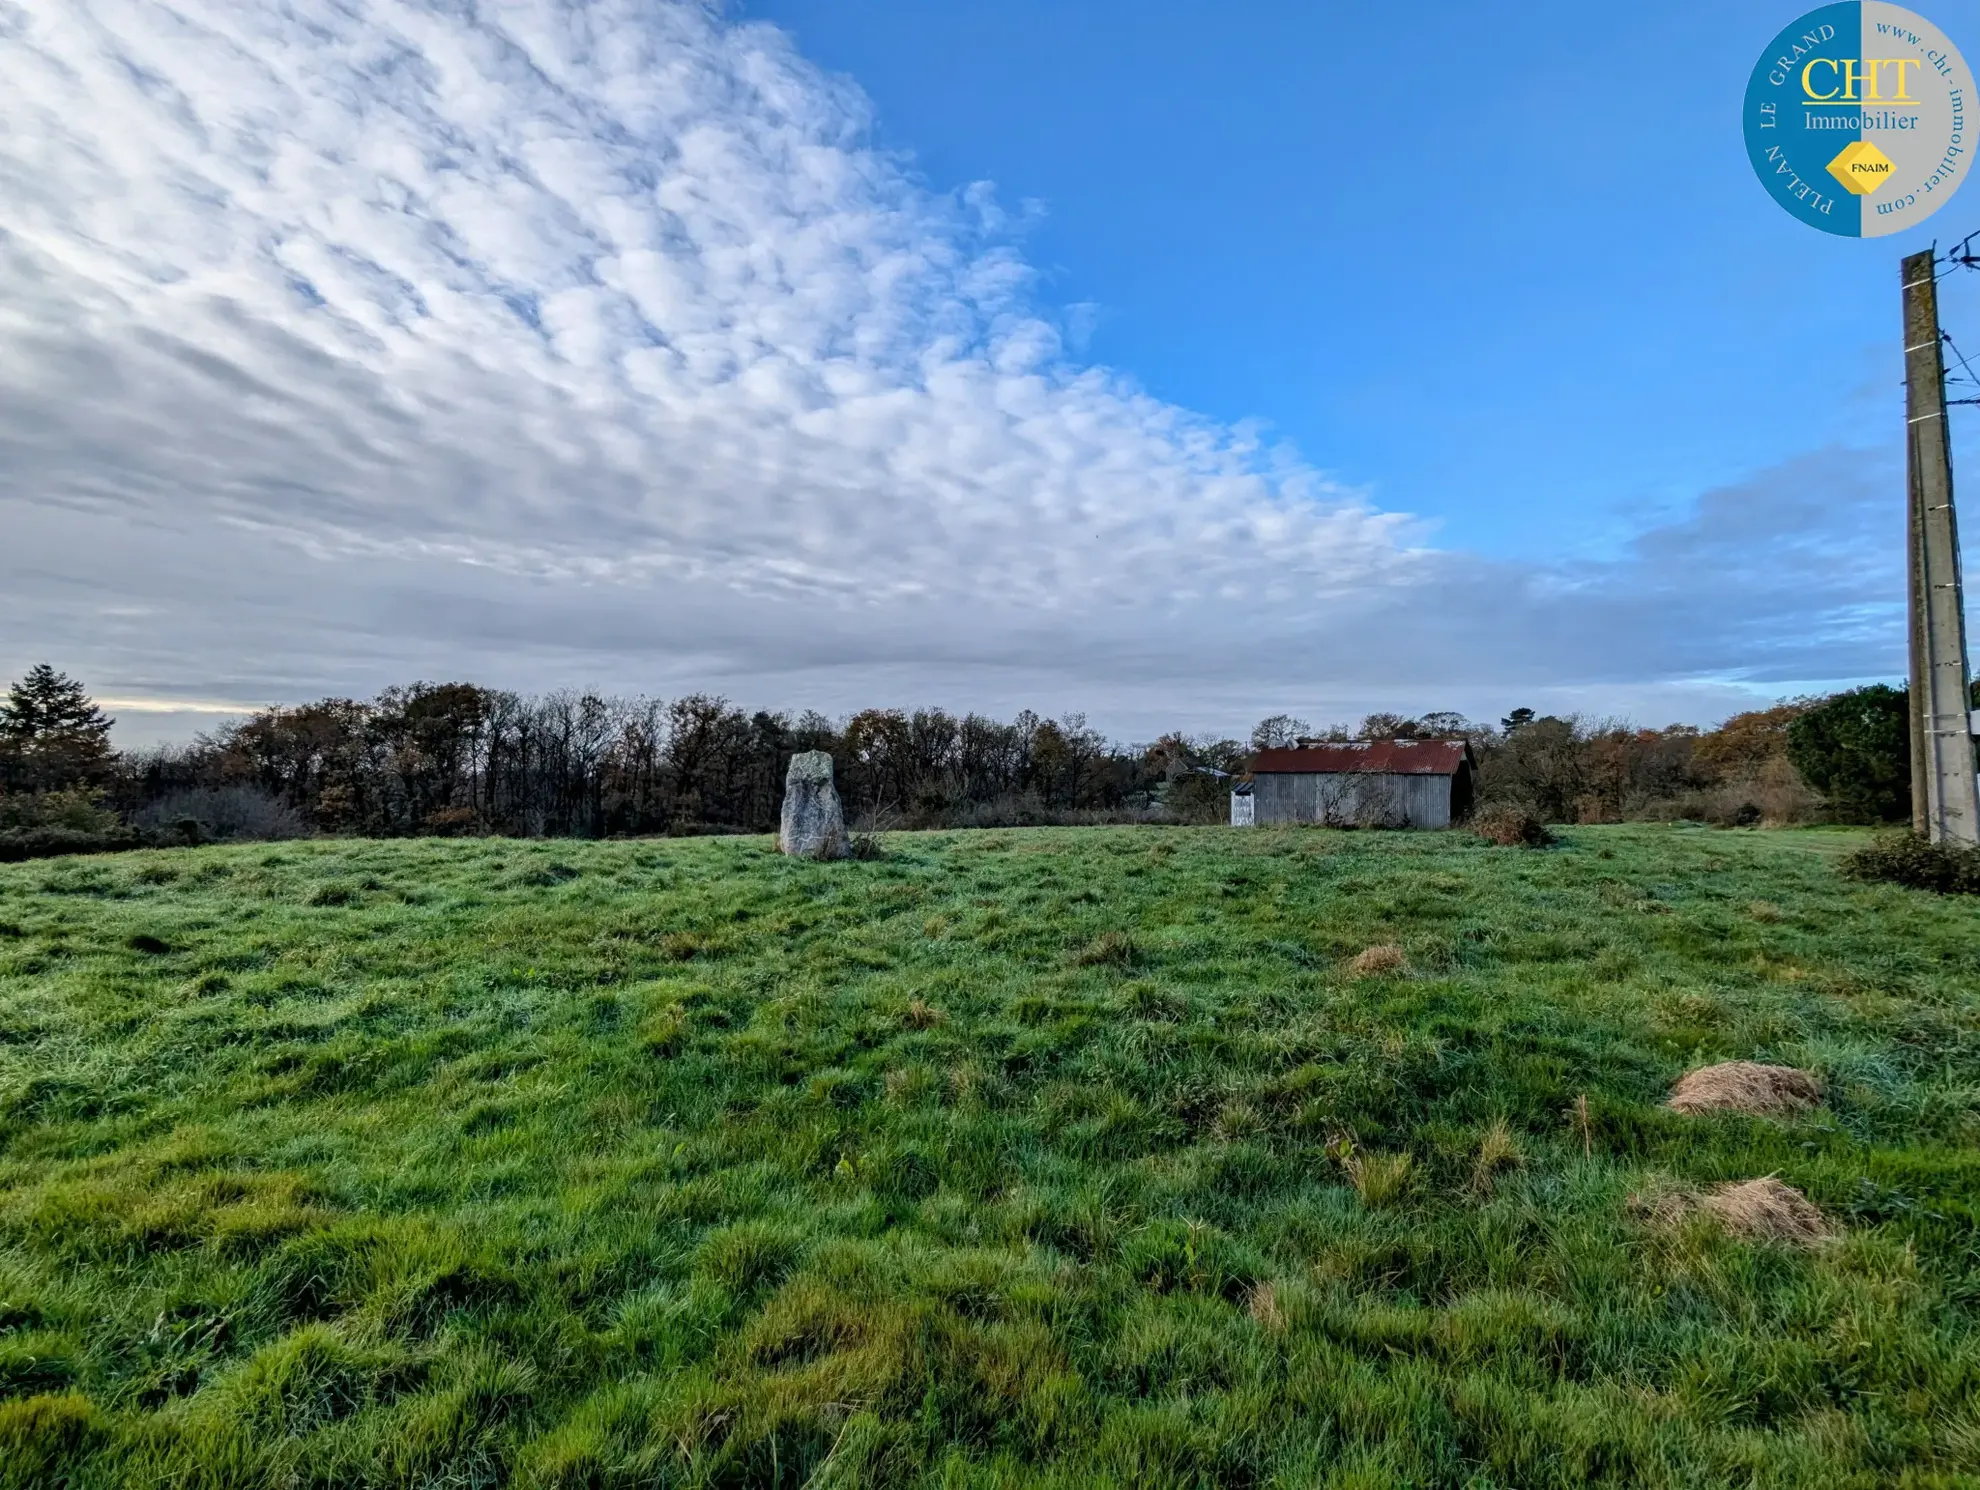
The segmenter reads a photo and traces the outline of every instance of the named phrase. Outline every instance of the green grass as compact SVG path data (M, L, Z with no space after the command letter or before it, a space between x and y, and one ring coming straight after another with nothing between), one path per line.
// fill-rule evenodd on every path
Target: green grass
M891 836L878 863L792 864L758 838L620 843L324 842L51 861L0 868L0 1484L44 1486L1156 1486L1947 1485L1980 1483L1980 904L1840 881L1832 865L1853 834L1574 829L1556 850L1491 849L1461 836L1108 829ZM1643 1219L1632 1193L1777 1173L1846 1229L1838 1243L1799 1253ZM1823 1111L1797 1123L1675 1117L1658 1104L1688 1065L1736 1056L1812 1067L1830 1088ZM1370 944L1399 943L1407 970L1355 980L1345 963Z

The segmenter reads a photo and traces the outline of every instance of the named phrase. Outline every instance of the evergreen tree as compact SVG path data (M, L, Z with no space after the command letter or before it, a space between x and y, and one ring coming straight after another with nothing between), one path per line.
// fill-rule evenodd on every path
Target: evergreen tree
M1827 796L1838 815L1848 821L1901 822L1910 816L1911 771L1907 690L1878 684L1844 692L1816 702L1787 726L1787 756L1808 783Z
M1501 730L1505 735L1510 736L1536 719L1536 713L1532 708L1521 707L1515 709L1501 721Z
M0 781L13 790L44 791L99 784L109 773L113 759L108 737L113 721L96 706L79 683L44 663L35 665L24 679L12 685L0 710Z

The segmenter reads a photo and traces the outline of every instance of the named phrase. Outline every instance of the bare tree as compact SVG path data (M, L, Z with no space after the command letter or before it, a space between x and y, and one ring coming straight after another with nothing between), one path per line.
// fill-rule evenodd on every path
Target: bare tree
M1259 721L1251 731L1250 744L1253 751L1287 748L1296 744L1300 739L1311 735L1313 727L1305 720L1286 714L1275 714Z

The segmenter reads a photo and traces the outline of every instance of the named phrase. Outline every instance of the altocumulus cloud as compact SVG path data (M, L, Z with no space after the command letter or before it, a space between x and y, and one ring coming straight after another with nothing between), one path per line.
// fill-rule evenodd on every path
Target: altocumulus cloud
M865 99L804 61L777 29L666 0L430 6L384 0L0 0L0 497L5 517L0 654L56 658L114 694L263 701L448 674L525 688L576 682L657 691L716 684L760 702L839 705L881 700L1087 705L1106 721L1174 716L1178 700L1286 699L1521 687L1628 691L1693 678L1834 676L1836 647L1880 658L1890 623L1854 543L1875 460L1846 451L1828 460L1791 577L1755 582L1739 555L1740 502L1806 503L1805 472L1773 472L1605 565L1547 569L1490 564L1426 547L1423 532L1249 433L1192 416L1069 356L987 187L940 194L868 144Z

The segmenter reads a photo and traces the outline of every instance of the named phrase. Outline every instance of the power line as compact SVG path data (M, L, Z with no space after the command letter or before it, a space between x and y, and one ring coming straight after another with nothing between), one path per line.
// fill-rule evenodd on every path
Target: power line
M1980 240L1980 229L1957 242L1942 258L1936 254L1936 241L1933 246L1935 270L1934 281L1945 278L1960 269L1980 269L1980 254L1975 247L1976 240ZM1941 329L1941 339L1951 351L1966 375L1961 377L1942 374L1944 382L1980 385L1980 377L1958 347L1950 332ZM1945 400L1947 405L1980 405L1980 397ZM1943 270L1936 270L1939 264L1944 264Z
M1946 264L1946 275L1959 268L1975 269L1980 267L1980 253L1976 253L1974 246L1975 240L1980 238L1980 229L1963 239L1946 254L1941 262ZM1941 273L1934 278L1945 277Z
M1950 332L1941 329L1941 338L1952 351L1967 375L1967 381L1980 382L1980 376L1976 376L1973 369L1959 349L1953 339Z

